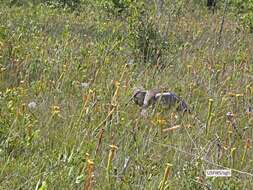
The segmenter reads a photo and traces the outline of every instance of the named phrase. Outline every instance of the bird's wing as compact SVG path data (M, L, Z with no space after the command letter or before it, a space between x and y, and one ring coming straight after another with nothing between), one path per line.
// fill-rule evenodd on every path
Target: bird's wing
M158 101L162 104L171 107L169 106L174 106L172 105L178 104L178 110L185 111L187 111L189 109L187 103L181 98L175 94L170 92L166 92L164 93L157 93L155 96L156 101Z
M157 100L164 104L170 105L175 104L175 103L180 101L180 98L176 95L174 93L168 92L164 92L166 93L157 93L155 96L156 100Z

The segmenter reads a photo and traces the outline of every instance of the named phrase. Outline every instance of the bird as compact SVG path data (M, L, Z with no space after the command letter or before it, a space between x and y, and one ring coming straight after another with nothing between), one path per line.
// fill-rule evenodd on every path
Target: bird
M141 113L142 115L146 115L146 114L148 107L158 104L165 108L170 108L174 106L178 107L177 108L177 111L188 112L190 112L190 110L188 105L183 99L172 92L162 92L161 90L157 89L146 90L141 87L142 88L135 88L132 96L129 101L129 103L132 99L136 105L137 104L140 108L141 106Z

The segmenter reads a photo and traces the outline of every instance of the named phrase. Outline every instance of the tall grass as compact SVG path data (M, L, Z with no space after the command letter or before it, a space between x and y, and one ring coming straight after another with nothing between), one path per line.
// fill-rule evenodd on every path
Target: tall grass
M253 176L252 141L253 112L249 109L252 104L253 82L252 84L253 62L252 35L229 13L225 20L221 41L218 45L220 26L223 11L218 10L214 15L192 1L178 1L178 3L165 2L161 16L157 17L154 5L140 4L128 7L121 12L111 13L100 5L93 3L82 7L82 11L74 11L42 5L19 7L0 6L0 88L0 189L85 189L158 189L160 184L160 189L252 189ZM143 86L147 88L159 87L163 89L174 91L189 103L192 113L183 115L173 110L148 110L148 118L141 117L139 108L133 104L125 106L130 97L135 86ZM223 169L232 168L232 178L206 178L205 169ZM171 163L174 167L166 169L166 163ZM228 117L229 111L233 117Z

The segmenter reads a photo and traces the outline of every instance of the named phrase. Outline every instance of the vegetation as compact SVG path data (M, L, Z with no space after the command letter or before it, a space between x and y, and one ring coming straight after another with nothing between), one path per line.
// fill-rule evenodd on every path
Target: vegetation
M76 1L37 1L3 1L0 7L0 170L0 189L34 189L38 190L57 189L229 189L253 189L253 151L252 147L253 127L253 64L252 7L252 1L231 1L227 4L228 9L224 11L225 1L219 1L214 12L209 11L204 2L196 0L186 1L166 1L161 8L154 2L148 3L143 0L105 1L82 0ZM191 114L184 114L171 110L149 110L148 118L143 118L138 107L132 103L126 105L133 92L133 87L142 86L147 89L157 87L175 92L186 100L192 109ZM232 176L224 178L205 177L206 169L232 169Z

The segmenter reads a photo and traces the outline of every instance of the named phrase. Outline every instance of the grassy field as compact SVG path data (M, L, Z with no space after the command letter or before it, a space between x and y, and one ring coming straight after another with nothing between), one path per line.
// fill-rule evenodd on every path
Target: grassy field
M224 14L223 4L213 14L202 5L198 5L195 1L182 1L174 2L168 1L163 8L161 16L157 16L157 8L152 3L130 6L118 12L105 5L90 3L77 10L41 5L14 6L10 7L4 4L0 6L0 166L0 189L6 190L19 189L47 190L56 189L185 189L222 189L226 190L253 189L253 111L250 109L253 105L253 36L232 13L230 9ZM141 86L147 89L156 87L177 93L187 101L192 111L192 114L183 114L172 110L149 110L147 119L140 115L140 108L133 103L126 105L133 92L134 87ZM205 177L206 169L232 169L232 176L223 178Z

